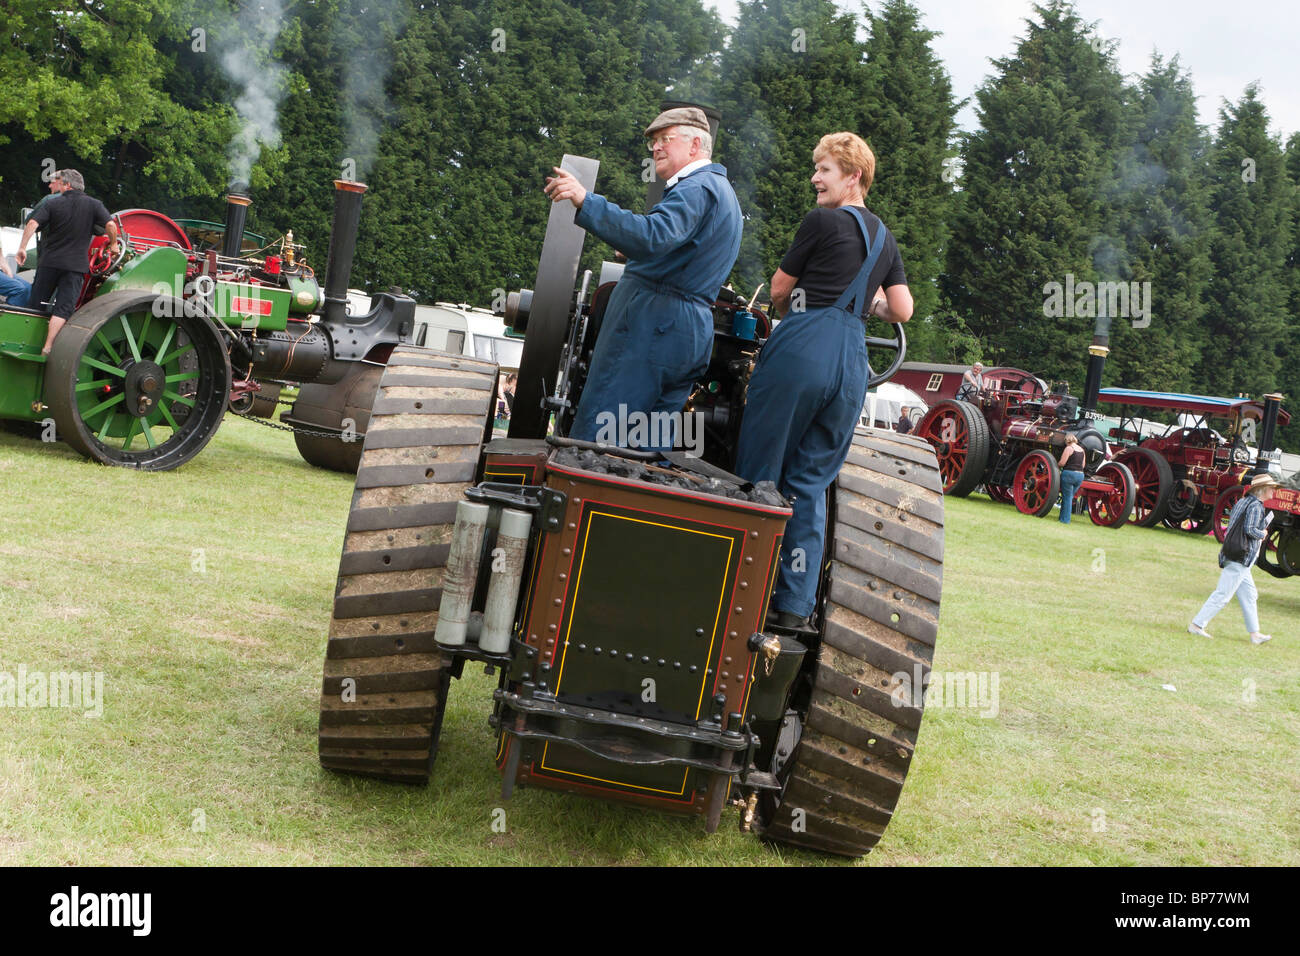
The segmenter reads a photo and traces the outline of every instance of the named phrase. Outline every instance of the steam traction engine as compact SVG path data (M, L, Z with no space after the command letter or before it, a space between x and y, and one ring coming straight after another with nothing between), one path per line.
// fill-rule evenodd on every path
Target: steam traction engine
M1300 472L1282 478L1280 483L1262 503L1273 515L1264 544L1260 550L1257 564L1274 577L1282 578L1300 574ZM1282 394L1274 393L1264 396L1255 464L1241 478L1241 483L1230 488L1219 496L1214 508L1214 533L1221 543L1225 535L1231 509L1241 497L1253 476L1270 471L1275 447L1275 433L1277 424L1286 422L1285 414L1280 407Z
M1226 514L1239 495L1242 482L1253 461L1245 438L1264 418L1267 405L1244 398L1224 398L1113 388L1101 389L1100 400L1121 406L1118 425L1111 431L1113 457L1128 466L1137 480L1137 502L1130 520L1142 526L1164 525L1203 535L1213 527L1217 514ZM1179 414L1179 424L1155 427L1161 434L1152 433L1153 423L1136 417L1133 411L1146 409ZM1278 408L1279 422L1286 425L1290 415ZM1212 423L1225 427L1226 436L1211 428Z
M118 256L109 258L104 237L92 242L88 275L75 313L59 334L48 357L41 355L48 321L43 312L0 305L0 419L21 422L53 421L56 436L93 461L148 470L173 469L195 456L213 436L228 407L246 411L266 382L272 412L279 384L303 384L294 407L282 420L296 427L299 452L314 465L354 472L381 369L393 347L411 339L415 301L401 295L379 293L369 314L348 316L347 294L363 184L338 180L324 292L293 244L283 241L277 253L251 257L240 250L249 198L229 196L222 250L195 251L185 231L167 216L147 210L129 210L115 215L123 239Z
M1127 466L1111 460L1104 437L1090 424L1090 413L1095 407L1102 365L1108 350L1103 339L1092 345L1083 410L1063 386L1050 391L1041 378L1014 368L994 368L983 373L984 389L963 392L969 400L947 399L933 405L914 431L933 446L939 461L945 494L966 496L983 484L991 499L1014 503L1019 511L1040 517L1047 515L1060 496L1060 458L1068 433L1074 432L1085 451L1085 479L1078 493L1095 525L1122 527L1134 507L1136 484Z
M490 720L506 797L517 786L539 786L676 813L701 815L712 832L729 800L765 838L840 854L861 855L876 843L891 817L915 749L923 695L909 686L913 672L928 674L937 628L941 585L942 507L938 469L928 445L909 437L861 431L830 497L826 554L813 628L795 632L764 625L788 506L772 489L751 486L727 472L758 340L743 325L749 313L729 295L717 302L714 361L687 408L705 423L704 457L577 443L561 437L578 396L610 286L573 295L584 236L568 203L552 206L535 289L511 296L511 321L527 335L508 438L489 440L497 370L489 363L408 346L396 350L379 384L347 525L326 657L321 701L320 760L326 768L421 784L430 776L451 679L472 662L499 674ZM592 190L598 164L568 155L562 163Z

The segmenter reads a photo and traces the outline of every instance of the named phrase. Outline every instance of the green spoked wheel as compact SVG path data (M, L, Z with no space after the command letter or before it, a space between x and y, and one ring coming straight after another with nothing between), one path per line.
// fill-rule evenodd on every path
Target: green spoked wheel
M225 345L212 323L201 314L186 315L183 301L144 290L123 290L98 297L74 314L57 336L45 369L44 400L55 422L57 437L85 456L105 464L155 471L174 469L192 458L207 444L222 420L229 392L231 371Z

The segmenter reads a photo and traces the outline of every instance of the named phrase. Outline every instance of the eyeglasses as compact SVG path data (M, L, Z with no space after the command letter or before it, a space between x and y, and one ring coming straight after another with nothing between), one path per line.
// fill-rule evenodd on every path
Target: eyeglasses
M677 133L666 133L655 137L650 140L647 147L649 151L653 153L656 148L662 145L666 147L668 143L679 137Z

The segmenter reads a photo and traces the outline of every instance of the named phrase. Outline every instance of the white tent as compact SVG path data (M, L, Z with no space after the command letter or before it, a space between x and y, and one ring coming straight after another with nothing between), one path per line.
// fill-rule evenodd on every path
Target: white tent
M884 422L892 427L900 417L903 405L909 409L908 413L914 424L921 418L928 409L928 405L921 397L911 390L891 382L880 385L876 390L867 392L860 421L864 425L871 426L877 421Z

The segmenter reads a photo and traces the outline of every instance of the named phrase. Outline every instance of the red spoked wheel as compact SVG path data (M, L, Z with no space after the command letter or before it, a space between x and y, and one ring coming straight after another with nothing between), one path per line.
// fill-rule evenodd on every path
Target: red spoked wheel
M1035 449L1025 456L1017 468L1013 487L1014 501L1018 511L1038 517L1042 517L1049 513L1060 495L1060 469L1055 459L1045 451Z
M1130 469L1118 462L1110 461L1102 464L1093 475L1094 479L1110 481L1112 487L1109 491L1090 493L1087 497L1089 516L1094 524L1106 527L1121 527L1128 521L1135 505L1136 493L1136 480Z
M981 412L969 403L945 399L931 408L917 425L916 434L930 443L938 459L944 494L962 497L970 494L980 483L987 463L990 441L988 426Z
M1158 523L1164 518L1173 486L1172 471L1166 459L1156 451L1145 448L1131 448L1119 454L1115 460L1126 466L1133 475L1136 485L1135 505L1128 520L1142 527L1150 527Z
M994 502L1001 503L1014 503L1014 494L1012 488L1004 485L986 484L984 489L988 495Z
M1214 534L1219 543L1223 542L1226 532L1231 511L1244 492L1244 486L1234 486L1221 493L1215 501L1212 517Z

